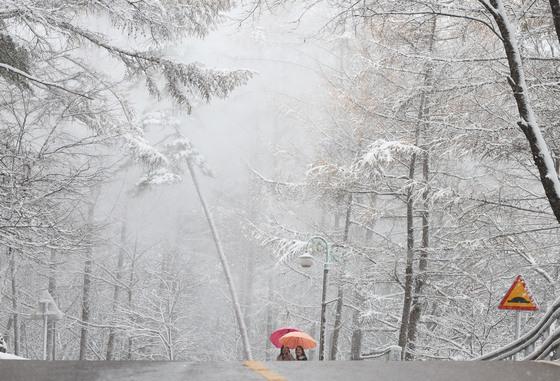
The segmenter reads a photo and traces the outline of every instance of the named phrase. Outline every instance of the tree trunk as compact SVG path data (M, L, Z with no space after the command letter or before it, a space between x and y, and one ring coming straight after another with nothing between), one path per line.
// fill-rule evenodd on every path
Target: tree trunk
M553 21L558 39L560 43L560 1L558 0L549 0L549 1L551 8L551 12L553 17Z
M82 298L82 307L81 316L82 324L80 337L79 360L87 360L88 335L90 316L91 302L90 298L91 286L92 260L93 260L93 244L92 240L93 232L94 212L95 208L95 201L91 201L88 210L88 218L89 232L87 242L87 246L85 254L83 279Z
M56 251L53 249L51 249L50 256L49 270L48 287L48 291L55 301L57 300L56 291L57 286L56 281ZM48 322L47 341L47 352L49 355L51 360L56 360L56 322L52 320Z
M428 191L429 155L426 151L424 155L423 166L423 178L426 187L423 196L423 200L422 223L422 242L418 270L415 280L413 302L409 322L408 337L407 339L410 350L406 352L406 360L414 360L418 325L420 319L422 306L419 299L422 294L423 288L426 283L427 260L429 244L429 218Z
M429 241L429 204L428 200L429 192L429 146L423 146L424 150L422 164L422 174L424 186L424 191L422 195L423 203L423 210L421 211L422 225L422 241L418 268L418 272L414 278L414 287L411 311L409 318L407 337L407 349L405 352L405 360L414 360L415 343L417 336L418 323L420 318L421 308L419 301L425 282ZM418 137L427 135L428 126L430 115L430 110L428 94L423 92L420 102L420 112ZM436 36L437 17L431 18L431 28L429 36L428 51L429 55L433 54ZM429 92L433 84L433 65L429 61L425 69L424 82L424 86ZM416 145L421 145L418 140Z
M342 321L343 293L344 289L342 284L339 284L338 289L337 296L337 300L335 312L335 318L334 325L331 342L330 355L330 360L336 360L337 355L338 351L338 343Z
M20 335L19 330L20 326L19 322L18 303L18 296L17 287L16 272L15 250L9 246L8 251L10 272L11 284L11 295L13 314L13 333L14 337L13 344L13 350L15 355L20 355Z
M361 351L363 334L362 327L362 323L360 315L360 311L354 310L352 318L352 323L353 329L352 328L351 348L351 360L361 360ZM357 307L361 306L364 300L363 296L356 290L354 291L355 299L357 302Z
M367 227L365 230L365 242L368 243L372 240L373 236L373 230L375 226L375 219L370 225L369 223ZM372 209L374 209L376 204L377 199L377 195L376 194L372 194L367 196L368 201L371 208Z
M117 267L115 277L115 282L113 291L112 308L112 325L115 325L115 316L117 313L117 309L119 301L119 297L121 288L122 273L124 264L125 251L127 235L127 209L125 206L123 221L121 225L119 256L118 254ZM109 334L107 347L106 360L110 361L114 359L114 349L116 334L114 326L111 326L109 330Z
M135 273L135 269L137 254L137 248L138 238L136 235L135 241L132 258L130 265L130 270L129 283L127 289L127 296L128 308L131 312L133 308L133 292ZM133 335L129 334L127 342L127 360L133 360L132 352L133 342Z
M513 92L521 121L517 123L525 135L531 149L533 160L539 172L540 179L552 211L560 224L560 182L554 166L554 162L536 119L531 103L518 44L516 36L501 0L490 0L490 4L484 0L478 0L492 15L499 29L507 59L510 73L508 80ZM553 16L556 17L555 11L553 7Z
M398 344L402 349L402 357L404 360L407 350L407 335L412 300L413 268L414 252L414 227L413 214L414 210L413 205L413 196L412 198L413 188L411 183L407 192L406 204L407 210L406 216L407 228L407 251L405 273L404 295L400 329L399 334ZM408 181L412 182L414 178L416 159L416 153L413 153L410 161Z
M80 339L80 345L79 360L87 360L88 334L88 324L90 320L90 302L91 280L92 254L92 248L87 248L86 253L86 258L84 262L83 287L82 292L82 312L81 316L82 324Z
M223 250L221 240L215 227L214 222L200 188L193 165L190 160L187 163L192 180L211 231L212 236L216 247L223 270L227 285L229 289L237 322L243 345L243 356L245 360L252 360L252 355L246 327L245 323L231 274L228 260Z
M336 360L338 349L338 343L342 322L342 316L344 297L344 285L341 278L344 273L344 263L341 268L340 272L335 313L335 318L330 351L330 360ZM348 242L348 241L353 195L349 192L348 197L348 202L347 207L343 239L344 244Z
M405 273L404 298L398 345L402 348L401 359L410 359L411 357L409 345L410 341L408 334L409 334L413 301L414 269L413 271L414 255L414 217L413 184L410 184L407 194L406 202L407 206L407 255ZM425 67L423 85L424 90L421 92L415 135L415 145L419 146L422 131L426 128L426 119L429 115L429 109L427 106L427 93L433 84L433 67L431 62L428 62ZM432 54L435 42L436 19L435 15L431 20L431 26L427 49L428 57ZM411 183L414 181L417 154L413 153L411 158L408 178Z

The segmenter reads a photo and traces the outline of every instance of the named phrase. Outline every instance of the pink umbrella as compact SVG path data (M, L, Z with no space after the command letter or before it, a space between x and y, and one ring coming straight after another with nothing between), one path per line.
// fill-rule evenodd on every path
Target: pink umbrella
M293 332L300 332L300 330L296 328L288 327L283 327L278 329L273 332L272 333L269 338L271 342L275 347L280 348L282 347L282 345L279 340L280 340L280 338L288 333Z

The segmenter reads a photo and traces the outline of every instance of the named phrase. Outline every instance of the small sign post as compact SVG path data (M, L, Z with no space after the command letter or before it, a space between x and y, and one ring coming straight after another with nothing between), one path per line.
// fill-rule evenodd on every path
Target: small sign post
M49 290L44 290L41 294L39 301L39 308L31 314L30 319L33 320L43 320L43 360L47 360L47 333L48 321L56 321L62 319L64 315L58 308L54 300L48 291Z
M498 306L499 309L508 310L514 310L516 314L515 319L515 340L519 339L521 332L521 311L534 311L538 310L538 306L528 289L524 280L521 275L518 275Z

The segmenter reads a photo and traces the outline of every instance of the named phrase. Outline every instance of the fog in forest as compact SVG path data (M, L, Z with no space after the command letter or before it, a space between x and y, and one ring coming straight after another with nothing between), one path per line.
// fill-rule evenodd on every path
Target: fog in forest
M0 130L3 142L0 151L0 283L4 308L0 309L0 330L8 353L31 359L70 360L276 360L280 350L268 337L279 327L293 327L312 336L314 344L305 348L309 360L353 360L392 357L404 360L465 360L494 356L521 335L528 344L514 348L530 358L556 358L559 352L543 337L531 336L537 327L553 331L558 306L560 193L557 109L559 36L548 5L513 1L448 2L246 1L234 5L224 1L181 2L171 1L85 5L71 0L59 7L37 4L27 8L5 1L0 34ZM518 275L526 293L504 296Z

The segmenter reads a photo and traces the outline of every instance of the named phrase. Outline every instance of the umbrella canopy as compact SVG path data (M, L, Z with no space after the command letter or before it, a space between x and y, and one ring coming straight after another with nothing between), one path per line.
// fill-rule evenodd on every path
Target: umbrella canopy
M269 338L272 343L275 347L280 348L282 345L279 340L283 336L291 332L299 332L300 330L296 328L290 327L283 327L278 329L273 332L272 333Z
M311 336L303 332L292 332L288 333L280 338L280 344L289 347L291 350L299 346L303 347L304 349L308 349L316 347L317 343Z

